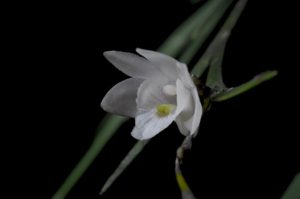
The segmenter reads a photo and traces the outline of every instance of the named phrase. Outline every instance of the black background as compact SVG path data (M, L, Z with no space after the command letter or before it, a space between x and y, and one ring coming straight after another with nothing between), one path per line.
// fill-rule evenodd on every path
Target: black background
M17 67L12 64L14 76L10 84L17 84L15 103L14 107L17 111L12 114L16 122L10 129L15 137L14 142L6 149L16 153L9 153L9 159L13 161L14 170L10 179L16 191L11 192L12 199L17 193L34 198L50 198L57 189L88 148L94 137L96 127L106 113L99 107L103 97L112 86L126 77L105 60L101 53L107 50L133 51L137 47L155 50L174 29L200 5L191 5L188 0L118 1L87 3L80 2L32 4L18 19L17 30L13 36L20 42L14 45L14 59L22 63ZM185 160L184 171L192 189L198 198L279 198L293 177L299 170L299 141L297 141L299 107L297 97L297 56L294 49L295 43L294 29L297 25L294 14L287 2L265 1L250 1L230 37L224 60L224 80L229 87L241 84L260 72L272 69L279 70L279 76L236 98L225 102L213 104L211 111L204 116L201 123L200 132ZM183 139L175 124L154 138L142 153L108 191L102 198L180 198L174 175L174 165L175 151ZM135 141L129 134L135 122L131 119L110 142L72 191L67 198L101 198L98 194L103 183ZM13 126L22 127L20 131Z

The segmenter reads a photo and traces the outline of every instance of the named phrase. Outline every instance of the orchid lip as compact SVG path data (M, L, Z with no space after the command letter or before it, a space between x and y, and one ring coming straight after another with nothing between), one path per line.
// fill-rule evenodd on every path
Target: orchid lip
M157 116L161 117L165 117L169 115L175 108L176 106L172 104L161 104L156 107L156 112Z

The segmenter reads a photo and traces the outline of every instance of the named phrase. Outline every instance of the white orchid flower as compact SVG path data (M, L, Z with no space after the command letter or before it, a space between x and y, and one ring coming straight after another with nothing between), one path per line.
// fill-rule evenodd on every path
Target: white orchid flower
M202 108L196 87L191 78L186 65L166 55L156 52L137 48L137 52L144 57L130 53L115 51L110 51L104 52L104 56L118 69L127 75L131 77L115 85L105 96L101 103L102 108L108 112L130 117L135 118L135 126L131 133L134 138L142 140L151 138L169 126L175 120L181 133L186 136L191 135L195 135L198 131L199 126L202 113Z

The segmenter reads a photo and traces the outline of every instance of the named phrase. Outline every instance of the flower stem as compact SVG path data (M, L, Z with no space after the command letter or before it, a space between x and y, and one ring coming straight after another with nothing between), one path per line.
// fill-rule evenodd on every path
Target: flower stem
M183 175L181 170L180 167L183 162L183 159L185 151L191 149L192 143L192 137L191 135L186 137L181 145L177 150L177 152L175 162L175 173L178 186L180 188L182 196L182 199L196 199L189 186Z

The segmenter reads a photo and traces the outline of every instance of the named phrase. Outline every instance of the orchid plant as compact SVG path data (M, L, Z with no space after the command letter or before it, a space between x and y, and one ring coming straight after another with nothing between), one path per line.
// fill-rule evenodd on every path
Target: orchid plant
M227 88L223 82L222 75L222 60L227 41L234 26L246 5L247 0L208 0L194 14L175 30L157 51L136 48L138 54L116 51L104 51L104 57L118 69L130 77L112 87L104 97L100 106L106 111L114 114L108 114L101 123L94 141L85 155L53 197L53 199L63 199L87 169L119 127L129 118L135 118L135 126L131 132L132 136L138 140L130 151L104 185L100 193L103 194L141 151L152 137L163 131L174 121L177 125L180 133L186 136L182 144L178 149L175 164L175 173L178 185L181 191L183 199L196 199L189 187L180 169L183 159L185 150L190 149L192 141L196 136L198 132L201 118L204 112L208 110L212 102L226 100L236 96L272 78L277 75L277 71L268 71L260 74L251 80L239 86ZM228 9L232 10L204 53L195 65L190 74L187 65L196 54L203 43L214 30ZM205 70L208 70L205 84L199 82ZM209 90L208 94L205 89ZM126 116L121 117L116 115Z
M132 77L115 85L106 95L100 105L108 112L135 118L135 126L131 133L133 137L139 140L143 140L151 138L170 125L175 120L181 133L186 136L196 134L202 114L202 108L196 86L193 82L186 65L164 54L148 50L137 49L137 52L144 57L129 53L111 51L105 52L104 55L114 66L124 73Z

